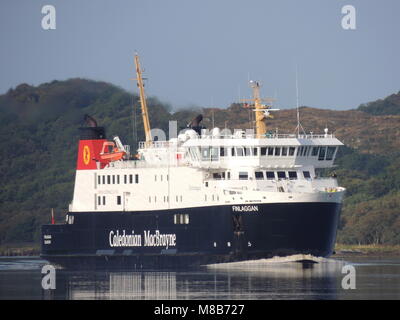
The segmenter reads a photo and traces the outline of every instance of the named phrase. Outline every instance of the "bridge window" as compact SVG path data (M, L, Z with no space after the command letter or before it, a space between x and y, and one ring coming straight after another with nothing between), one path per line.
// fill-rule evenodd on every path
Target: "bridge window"
M267 153L267 147L261 147L261 151L260 149L261 153L261 156L265 156Z
M262 180L264 179L264 175L262 171L257 171L256 170L255 175L256 180Z
M135 183L138 184L139 182L139 175L137 174L135 174Z
M301 155L303 151L303 147L298 147L297 154L297 156L300 156Z
M109 175L107 175L107 184L111 184L111 176Z
M294 156L295 152L295 147L289 147L289 156Z
M105 184L105 175L103 175L102 178L102 184Z
M248 178L248 172L239 172L239 180L247 180Z
M274 171L268 171L267 170L266 175L267 180L273 180L275 179L275 175Z
M319 152L319 147L313 147L312 152L312 156L317 156Z
M117 184L120 184L120 175L117 175Z
M257 156L258 154L258 148L253 148L253 156Z
M282 149L281 153L282 151L281 155L283 156L287 156L287 147L282 147Z
M220 156L223 157L225 156L225 148L224 147L220 147Z
M309 171L303 171L303 175L305 179L307 179L311 178L310 173Z
M328 147L327 150L326 156L326 160L332 160L336 149L336 147Z
M212 147L210 151L211 157L211 161L218 161L219 159L219 151L217 147Z
M273 154L274 148L272 147L268 147L268 156L273 156Z
M297 172L295 171L290 171L288 172L289 178L290 179L292 180L297 179Z
M236 150L236 156L243 156L243 148L241 147L237 147L235 148Z
M129 183L132 184L133 182L133 176L131 173L129 176Z
M115 184L115 175L112 175L112 184Z
M101 176L98 176L98 183L100 186L101 182Z
M247 156L251 156L251 149L249 148L244 148L244 155Z
M285 179L286 178L286 174L285 171L278 171L277 173L278 179Z
M275 156L280 156L280 154L281 148L279 147L275 147Z
M326 147L321 147L319 151L318 160L320 161L325 159L326 149Z
M201 149L202 161L205 161L210 160L210 149L207 147L202 147Z

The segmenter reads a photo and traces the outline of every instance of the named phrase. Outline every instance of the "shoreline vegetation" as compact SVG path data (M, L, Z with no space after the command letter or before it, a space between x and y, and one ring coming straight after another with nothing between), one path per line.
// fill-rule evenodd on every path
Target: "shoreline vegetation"
M336 256L367 256L365 255L374 256L400 256L400 245L377 245L373 244L365 245L360 245L338 244L338 242L335 246L335 254L331 257L333 258ZM40 245L36 243L25 243L23 244L8 244L0 245L0 256L40 256Z

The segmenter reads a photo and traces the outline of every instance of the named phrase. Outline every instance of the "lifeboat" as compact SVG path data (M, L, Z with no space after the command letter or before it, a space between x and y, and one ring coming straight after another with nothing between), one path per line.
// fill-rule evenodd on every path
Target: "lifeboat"
M117 161L122 159L126 154L126 152L116 147L115 143L111 141L105 141L103 145L102 150L100 153L100 157L102 160L113 161Z

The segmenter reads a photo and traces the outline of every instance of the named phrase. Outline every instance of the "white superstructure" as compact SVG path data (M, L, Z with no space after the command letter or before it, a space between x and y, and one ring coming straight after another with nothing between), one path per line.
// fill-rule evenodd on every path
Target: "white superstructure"
M132 211L155 210L204 206L285 202L341 202L345 188L338 187L335 177L323 178L316 176L315 169L332 167L338 147L343 144L332 134L314 135L289 135L275 134L260 138L239 131L232 135L225 135L215 128L210 134L203 130L201 135L189 128L185 133L170 141L142 142L138 151L140 156L139 160L122 160L111 162L103 169L91 170L77 170L74 197L70 207L70 212L91 211Z

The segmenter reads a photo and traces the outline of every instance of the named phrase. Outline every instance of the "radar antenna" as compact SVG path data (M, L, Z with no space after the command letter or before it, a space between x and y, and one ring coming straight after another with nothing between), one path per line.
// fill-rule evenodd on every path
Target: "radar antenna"
M276 100L271 98L264 99L260 98L260 94L259 90L261 86L260 82L256 81L250 81L250 85L253 90L253 99L246 99L241 101L249 101L253 103L249 104L245 103L244 106L246 108L252 108L255 113L256 137L259 138L265 137L267 130L265 120L268 118L273 118L269 111L279 111L279 109L272 109L272 102ZM269 104L264 104L261 102L269 102Z

